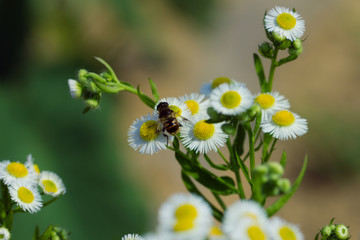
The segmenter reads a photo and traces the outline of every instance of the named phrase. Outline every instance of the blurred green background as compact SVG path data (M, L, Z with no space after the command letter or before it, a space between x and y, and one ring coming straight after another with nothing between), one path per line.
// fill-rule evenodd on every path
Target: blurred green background
M245 83L253 93L259 92L251 55L265 38L262 23L263 11L280 4L296 8L306 21L304 52L299 59L281 68L276 72L274 88L289 99L294 111L308 119L310 131L307 135L295 141L281 142L278 146L278 156L286 148L289 157L288 178L294 179L300 167L305 153L309 155L310 163L305 179L299 191L279 214L289 221L298 224L308 238L313 237L318 229L333 217L338 221L351 226L352 237L360 236L359 176L360 168L359 140L360 100L358 93L360 86L358 61L360 54L360 4L358 0L316 2L308 0L271 1L167 0L142 1L138 0L79 0L75 1L55 0L50 1L32 0L0 0L0 95L1 125L0 160L24 161L30 152L42 169L54 171L61 176L67 188L67 194L36 215L24 214L15 217L13 239L29 239L38 224L42 231L51 223L60 224L72 232L72 239L119 239L128 232L142 233L155 228L157 208L170 194L184 190L180 178L179 169L170 152L162 152L153 156L140 156L127 145L127 128L136 118L147 114L149 110L135 97L125 93L114 96L104 96L99 110L82 115L82 101L71 99L67 84L67 78L75 78L78 69L83 68L96 72L104 69L91 57L98 56L109 62L121 80L141 85L143 90L149 91L146 81L149 76L158 84L161 97L178 96L197 91L203 83L217 76L228 76Z

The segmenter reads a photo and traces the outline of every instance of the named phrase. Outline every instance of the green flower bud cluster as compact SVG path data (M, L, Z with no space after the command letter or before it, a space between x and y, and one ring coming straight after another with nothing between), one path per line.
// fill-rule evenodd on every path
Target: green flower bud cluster
M291 186L290 180L286 178L282 178L283 172L284 174L284 169L282 165L276 162L270 162L265 164L259 165L255 167L253 175L257 182L261 187L261 191L263 195L270 196L275 196L286 193L290 190Z
M65 229L59 226L53 226L50 239L53 240L65 240L69 239L69 235L70 235Z
M93 79L93 78L88 76L88 71L84 69L81 69L78 73L78 77L79 87L82 89L80 98L82 98L86 104L86 107L83 112L85 113L90 110L92 109L96 109L99 107L101 98L101 91L97 86Z
M350 239L350 237L348 227L342 224L332 224L332 223L334 219L332 219L329 225L324 226L316 236L315 239L316 240L319 238L319 234L321 234L321 239L319 240L346 240Z

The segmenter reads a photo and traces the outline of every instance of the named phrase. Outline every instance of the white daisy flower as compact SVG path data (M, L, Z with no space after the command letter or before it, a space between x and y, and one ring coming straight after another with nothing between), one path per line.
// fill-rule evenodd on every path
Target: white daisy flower
M304 240L304 237L298 226L295 225L287 222L279 217L275 217L270 220L271 227L271 231L273 236L273 239L286 240Z
M289 109L290 107L289 101L283 96L281 94L280 96L278 92L273 92L269 93L263 93L257 94L254 100L254 102L258 103L260 106L262 110L262 121L264 121L270 118L275 112L280 110Z
M188 119L192 114L186 103L177 98L173 97L168 97L170 98L164 98L158 101L158 102L155 106L155 111L157 108L158 104L162 102L166 102L169 104L169 108L176 114L176 117L179 123L183 124L184 122L184 120Z
M52 172L48 171L42 171L40 175L39 184L40 188L41 187L45 194L52 195L50 196L56 197L66 193L66 189L64 185L63 182L60 177L56 174Z
M238 225L237 229L232 233L229 235L229 239L232 240L268 240L272 239L271 237L270 226L267 224L263 224L249 219L245 219L247 220L242 221L242 224Z
M168 136L168 138L163 135L160 124L158 121L158 117L156 114L152 115L148 114L147 116L136 119L130 127L128 134L128 139L129 145L143 154L151 154L158 152L159 150L166 149L167 139L172 140L173 136Z
M20 183L27 183L35 185L37 184L37 174L34 170L30 168L28 169L23 163L17 162L10 162L9 160L5 160L1 162L0 163L0 179L3 180L6 185L11 185L15 183L15 182Z
M4 227L0 227L0 239L3 240L9 240L11 235L10 234L9 230L8 229Z
M302 118L295 113L291 112L287 110L280 110L273 114L271 118L267 121L260 124L264 133L270 133L273 137L281 140L294 139L298 136L300 136L304 134L308 131L307 120Z
M250 91L245 87L240 85L234 84L230 85L226 84L222 84L213 91L210 96L210 101L211 105L216 111L225 115L236 115L246 111L246 110L252 106L253 102L253 97Z
M189 119L188 123L181 128L180 133L181 141L187 149L194 150L202 154L206 153L212 150L217 151L218 148L224 146L228 137L228 135L223 132L221 128L222 123L208 123L204 122L209 118L205 115L200 116L196 115Z
M165 239L177 240L200 239L205 239L213 223L211 209L207 203L200 197L195 195L185 194L180 193L172 196L160 207L159 214L159 223L158 230L159 234L166 237Z
M40 169L38 165L34 163L34 160L31 154L30 153L27 157L27 159L24 165L29 169L30 169L36 173L38 176L40 173Z
M203 84L202 88L200 89L200 93L204 94L205 96L209 97L213 90L222 84L226 83L229 85L235 84L236 85L240 85L246 87L246 84L241 83L237 82L234 80L227 77L219 77L214 79L210 82Z
M25 211L32 213L36 213L36 212L40 211L41 207L43 206L41 197L36 186L25 183L15 183L10 186L9 191L12 200Z
M123 240L143 240L145 239L141 236L137 234L128 234L124 236L120 239Z
M225 212L222 227L224 232L229 236L233 235L242 224L247 221L252 221L260 224L264 224L268 222L267 215L263 207L254 201L248 200L242 200L236 202L230 206L228 208Z
M71 98L80 98L82 94L82 88L81 84L77 81L72 79L68 79L68 84L71 96L73 97Z
M185 103L191 112L192 115L199 114L207 114L207 109L210 105L210 103L209 99L205 99L205 95L196 93L191 93L190 95L186 95L179 98L181 101Z
M264 23L265 21L265 27L268 32L274 32L279 35L283 36L291 41L296 41L294 40L301 38L305 31L305 22L298 13L291 10L285 7L276 6L276 7L270 10L265 16Z

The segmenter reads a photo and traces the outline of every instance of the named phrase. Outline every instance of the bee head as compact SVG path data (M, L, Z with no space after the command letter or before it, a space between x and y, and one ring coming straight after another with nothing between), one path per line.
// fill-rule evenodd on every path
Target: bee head
M157 111L160 111L160 109L168 108L169 104L166 102L160 102L157 106Z

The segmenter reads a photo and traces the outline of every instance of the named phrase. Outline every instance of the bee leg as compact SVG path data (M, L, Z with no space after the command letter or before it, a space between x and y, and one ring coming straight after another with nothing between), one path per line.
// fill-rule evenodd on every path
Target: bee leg
M163 133L163 136L167 138L167 146L169 146L168 141L169 143L169 136L168 135Z

